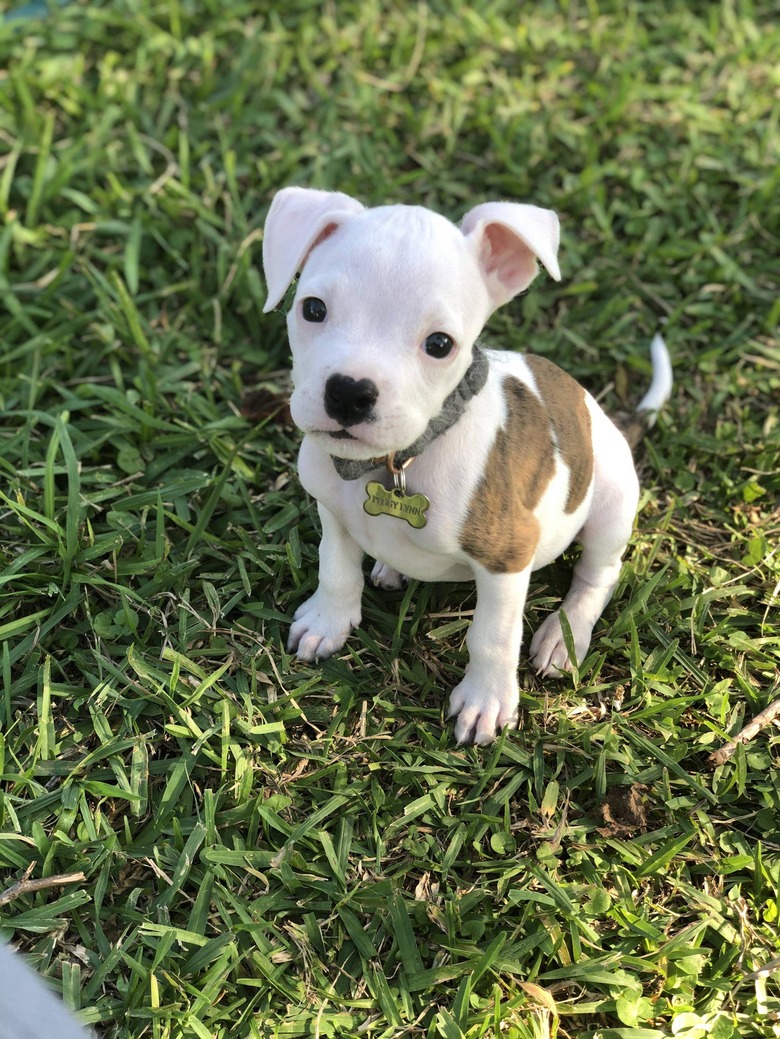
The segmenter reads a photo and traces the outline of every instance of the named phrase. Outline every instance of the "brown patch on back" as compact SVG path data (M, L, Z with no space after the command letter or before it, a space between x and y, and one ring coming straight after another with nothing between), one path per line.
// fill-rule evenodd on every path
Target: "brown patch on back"
M485 471L472 497L460 537L461 549L492 573L514 573L525 569L533 559L539 537L539 524L533 513L554 473L555 449L550 427L550 418L541 400L519 380L508 376L502 384L507 407L506 424L499 429L487 460Z
M592 446L591 417L586 402L584 389L570 376L545 358L528 355L525 359L533 375L539 392L551 420L561 458L568 468L570 476L569 489L565 510L567 514L574 512L584 499L592 480L594 466Z

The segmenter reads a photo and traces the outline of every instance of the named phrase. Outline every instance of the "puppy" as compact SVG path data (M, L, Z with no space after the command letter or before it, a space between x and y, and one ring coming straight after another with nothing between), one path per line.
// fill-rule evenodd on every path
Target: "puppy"
M551 562L577 539L583 549L561 609L546 618L531 640L530 657L540 675L554 676L571 669L560 615L565 612L577 661L585 656L594 626L615 587L637 508L638 483L628 442L592 397L569 376L545 358L481 349L476 340L491 312L530 286L541 264L558 281L559 223L554 212L528 205L492 201L470 210L459 228L427 208L397 205L369 209L345 194L290 187L275 195L265 226L263 256L268 292L265 312L278 306L298 271L300 276L287 323L293 359L291 415L304 434L299 459L300 482L317 501L322 527L317 592L296 610L288 645L304 661L322 660L339 650L360 620L364 552L376 560L370 579L381 588L399 588L405 576L428 581L474 580L478 599L466 640L470 661L448 704L458 743L488 744L501 728L516 724L519 698L517 675L524 606L531 572ZM671 392L671 372L664 344L658 336L653 345L654 377L638 411L651 418Z

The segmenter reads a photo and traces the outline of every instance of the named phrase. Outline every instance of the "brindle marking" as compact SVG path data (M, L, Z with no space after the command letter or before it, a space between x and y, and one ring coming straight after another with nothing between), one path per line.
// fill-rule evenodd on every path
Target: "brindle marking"
M591 416L586 404L584 389L570 376L547 359L537 356L526 356L526 361L534 377L539 393L545 404L552 423L560 456L569 469L569 490L564 512L568 514L574 512L584 499L592 480L594 465L592 449Z
M526 568L532 560L539 537L539 524L533 512L554 473L554 445L544 405L530 389L514 377L506 377L502 386L507 406L506 424L498 430L482 477L473 495L460 537L461 548L492 573L518 572Z
M590 416L586 406L584 390L570 377L544 358L528 357L527 362L534 376L541 399L515 377L506 377L502 385L507 407L506 424L498 430L482 477L473 495L460 536L461 549L492 573L517 573L532 563L539 537L539 523L533 513L554 474L556 449L569 469L570 482L565 511L572 513L583 500L592 479L593 467Z

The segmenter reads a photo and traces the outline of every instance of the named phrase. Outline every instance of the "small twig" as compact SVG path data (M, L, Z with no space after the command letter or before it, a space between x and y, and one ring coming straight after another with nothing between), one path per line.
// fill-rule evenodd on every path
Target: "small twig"
M780 697L770 704L750 721L731 741L709 755L708 761L713 768L726 763L735 752L738 746L749 742L759 731L767 726L780 716Z
M83 872L56 875L35 879L29 879L29 874L32 867L29 867L22 879L13 884L0 894L0 907L23 895L58 886L76 883L87 879Z

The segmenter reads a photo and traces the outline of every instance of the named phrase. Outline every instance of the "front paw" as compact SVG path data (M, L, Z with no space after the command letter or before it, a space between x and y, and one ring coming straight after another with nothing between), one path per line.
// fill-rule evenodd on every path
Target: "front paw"
M575 622L570 624L577 661L572 662L567 649L560 617L560 609L554 613L547 616L535 633L530 643L530 659L537 673L544 677L553 678L572 671L575 664L582 661L587 653L590 642L591 628L579 630Z
M474 743L482 745L491 743L498 732L507 726L514 728L517 724L519 697L517 681L514 675L503 683L490 680L481 681L479 675L466 674L462 682L451 692L448 718L456 717L455 736L458 744Z
M319 590L299 607L294 616L288 639L288 650L296 653L300 660L314 662L326 659L343 647L351 631L360 624L361 614L359 603L351 606Z

